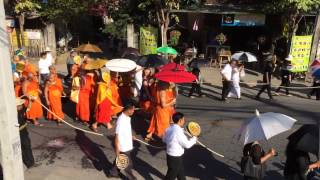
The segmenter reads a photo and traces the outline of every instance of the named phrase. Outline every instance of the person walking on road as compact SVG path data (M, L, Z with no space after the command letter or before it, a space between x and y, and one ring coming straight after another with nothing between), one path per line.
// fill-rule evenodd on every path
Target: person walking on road
M222 101L226 101L227 96L229 93L232 83L231 79L232 77L232 69L237 66L237 61L232 59L230 63L225 65L223 69L221 70L222 80Z
M129 159L129 163L126 169L124 170L128 179L133 180L138 179L133 175L132 170L132 165L131 152L133 149L133 140L136 138L132 135L131 120L131 116L134 114L135 108L134 104L131 102L127 102L121 115L118 117L116 125L115 136L115 152L117 156L117 157L121 154L125 154L128 158ZM113 168L109 171L111 177L119 177L119 170L116 165L116 161L115 159Z
M274 99L273 98L271 92L271 82L272 74L274 69L274 65L273 65L272 61L267 61L264 69L263 78L263 82L264 84L259 92L256 97L256 99L260 99L260 96L266 89L270 100Z
M315 92L316 96L316 100L320 100L320 88L314 88L309 92L311 93L307 94L308 98L311 99L311 97ZM320 85L320 77L314 77L313 84L312 88L313 87L319 87Z
M193 93L196 92L197 92L199 98L200 97L204 96L204 94L202 94L201 87L202 82L203 84L202 80L203 82L201 75L200 69L196 67L192 69L192 74L194 74L197 78L192 84L192 86L189 93L188 97L193 98L194 98Z
M286 94L288 96L292 96L289 93L289 89L286 87L289 87L292 79L292 75L290 71L291 65L290 61L292 60L292 56L289 56L289 57L284 60L286 60L283 65L281 69L281 81L282 81L280 85L276 91L275 95L279 96L278 92L280 91L281 87L281 86L285 86Z
M268 153L265 153L258 141L254 141L256 142L250 143L245 145L243 151L243 156L241 162L241 170L244 175L244 180L262 180L264 176L266 168L265 163L272 157L276 155L276 151L272 148Z
M167 163L168 169L165 178L165 180L174 180L178 177L178 180L186 180L186 178L184 172L183 156L185 147L187 149L192 147L196 143L197 139L196 137L192 137L191 139L188 139L184 133L183 128L182 128L185 123L185 119L183 114L179 112L177 112L173 115L172 119L174 124L173 124L168 128L166 130L163 140L166 144Z

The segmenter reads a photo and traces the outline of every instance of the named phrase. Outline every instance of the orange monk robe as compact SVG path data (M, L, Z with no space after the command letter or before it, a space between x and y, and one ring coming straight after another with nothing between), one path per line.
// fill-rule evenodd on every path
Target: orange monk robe
M112 109L112 107L121 109L121 108L120 106L119 108L115 102L113 102L112 96L112 92L107 83L101 82L100 82L98 86L97 94L96 107L96 121L99 123L106 124L104 123L109 123L111 119Z
M170 125L171 117L174 110L174 108L170 106L168 107L161 107L160 91L161 90L157 89L155 100L156 106L153 114L151 120L148 130L148 133L152 133L158 136L158 137L162 137L163 136L165 131ZM172 92L171 91L173 90L168 89L164 91L166 95L165 98L166 103L168 103L173 100L170 97Z
M26 87L26 95L30 96L30 95L36 98L36 100L31 100L32 102L31 107L28 106L30 102L29 102L30 100L27 101L25 105L30 108L29 111L26 112L26 115L27 119L34 120L35 120L42 117L43 116L43 112L41 104L40 105L41 100L39 96L39 86L38 82L33 80L34 81L29 81Z
M122 104L122 103L119 93L119 89L117 84L112 79L110 82L110 88L112 95L112 99L114 103L111 108L112 108L112 116L114 116L121 112L122 110L123 109L118 107L124 106Z
M14 86L15 92L15 96L18 97L22 96L23 92L22 94L22 86L20 82L15 82Z
M64 114L62 110L61 95L62 97L63 88L61 85L56 82L55 84L49 84L47 85L48 91L48 99L50 103L49 109L56 115L62 119L64 119ZM53 113L48 112L47 117L50 120L59 120L57 117L52 114Z
M77 104L76 111L77 117L81 120L87 122L89 122L90 118L90 98L92 95L92 86L94 83L93 77L87 74L84 78L85 84L80 87L79 96L79 100Z
M22 73L23 78L24 77L28 77L28 73L32 73L35 77L37 74L37 70L36 66L35 66L32 64L27 64L29 65L25 65L24 71Z

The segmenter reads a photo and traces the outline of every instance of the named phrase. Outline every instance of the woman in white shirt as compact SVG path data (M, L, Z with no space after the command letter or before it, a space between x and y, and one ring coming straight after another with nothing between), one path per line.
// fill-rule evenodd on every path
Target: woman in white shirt
M234 97L238 99L241 99L241 94L240 79L245 76L244 67L243 65L238 66L232 68L232 74L231 79L232 83L230 91L228 94L228 97Z

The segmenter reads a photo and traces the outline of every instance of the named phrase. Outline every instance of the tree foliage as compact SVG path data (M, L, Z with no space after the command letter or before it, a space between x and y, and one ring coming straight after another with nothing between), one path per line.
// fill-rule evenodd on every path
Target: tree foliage
M15 4L14 10L16 14L27 13L37 11L37 10L41 9L41 7L39 3L35 1L31 0L19 0L21 1L16 1Z

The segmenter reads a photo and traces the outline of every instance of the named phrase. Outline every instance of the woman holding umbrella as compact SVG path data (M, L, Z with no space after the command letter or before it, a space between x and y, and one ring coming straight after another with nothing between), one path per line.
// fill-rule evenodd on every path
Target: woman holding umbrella
M156 105L155 110L152 116L150 124L148 129L148 133L145 139L148 141L152 139L153 134L154 134L159 137L162 138L163 135L165 131L169 126L171 117L175 111L174 106L176 103L176 96L174 86L175 88L175 84L173 83L164 82L160 81L157 86L156 93L155 101Z

